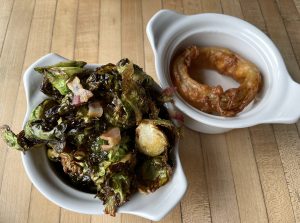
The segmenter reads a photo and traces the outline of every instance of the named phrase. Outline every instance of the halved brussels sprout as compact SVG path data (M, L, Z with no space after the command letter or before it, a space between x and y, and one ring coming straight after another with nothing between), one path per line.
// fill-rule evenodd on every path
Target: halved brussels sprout
M152 157L160 155L162 153L168 148L169 144L167 136L165 135L163 131L158 128L158 127L153 121L149 120L143 120L138 126L136 129L136 144L139 151L144 154Z

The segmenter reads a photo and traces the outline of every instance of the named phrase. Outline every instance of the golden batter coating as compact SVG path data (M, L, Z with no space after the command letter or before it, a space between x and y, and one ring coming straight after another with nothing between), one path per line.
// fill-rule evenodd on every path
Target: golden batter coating
M260 89L262 80L260 72L254 64L246 60L235 53L225 48L211 47L205 47L191 46L186 49L175 57L171 64L171 78L179 93L185 100L198 109L206 113L229 117L234 116L241 111L253 100ZM219 73L230 77L237 81L240 85L238 88L232 88L225 91L223 89L220 85L216 86L211 86L195 81L195 75L190 71L191 66L196 66L198 70L205 69L210 69L215 70Z

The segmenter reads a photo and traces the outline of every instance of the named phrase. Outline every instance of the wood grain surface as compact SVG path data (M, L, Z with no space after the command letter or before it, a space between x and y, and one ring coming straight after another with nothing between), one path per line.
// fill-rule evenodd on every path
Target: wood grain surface
M71 59L78 59L93 63L105 64L111 62L116 63L121 57L128 57L145 69L147 73L157 80L154 63L154 56L146 35L146 26L151 16L161 9L171 9L184 14L194 14L208 12L224 13L238 17L250 22L267 34L274 42L282 54L290 74L295 81L300 82L300 0L294 0L122 0L0 0L0 124L9 124L16 131L21 130L26 104L22 76L27 67L40 57L50 52L54 52ZM232 131L225 134L211 135L203 134L184 128L180 146L180 154L184 170L189 184L187 192L181 201L161 222L168 223L214 222L219 223L247 222L251 223L262 222L276 222L281 223L300 222L300 139L299 134L300 122L288 125L261 125ZM152 221L143 218L124 214L117 214L116 217L84 215L65 210L50 202L37 191L26 176L19 153L11 150L0 140L0 223L106 223L148 223Z

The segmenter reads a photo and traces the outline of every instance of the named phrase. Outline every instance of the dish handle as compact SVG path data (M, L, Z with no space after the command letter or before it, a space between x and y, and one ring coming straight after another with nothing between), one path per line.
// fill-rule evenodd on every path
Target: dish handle
M146 28L146 31L148 39L154 52L156 52L158 48L159 44L160 41L167 29L177 20L181 17L184 16L171 10L160 10L154 15L152 17L149 21Z
M274 123L284 123L288 124L295 123L299 120L300 116L300 107L298 102L300 97L300 84L296 83L292 79L287 86L286 91L287 91L286 95L286 99L278 109L277 115L275 117L273 121L270 122Z

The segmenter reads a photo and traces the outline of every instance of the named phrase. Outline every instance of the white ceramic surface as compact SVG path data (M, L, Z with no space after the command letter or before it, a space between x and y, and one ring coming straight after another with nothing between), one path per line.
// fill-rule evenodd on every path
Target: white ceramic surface
M23 164L27 174L34 186L47 198L59 206L69 210L85 214L92 214L99 215L103 214L103 206L101 202L98 198L94 198L94 194L85 193L77 190L71 187L62 181L51 168L49 160L47 158L45 150L41 149L37 149L29 151L22 155ZM187 182L180 161L178 153L178 142L174 149L175 170L172 178L169 183L162 187L152 194L146 195L138 193L133 196L127 203L118 209L118 213L126 213L140 216L155 221L162 219L180 200L184 194L187 188ZM43 76L34 71L34 67L40 66L51 65L61 61L65 61L67 59L55 54L48 54L31 65L26 71L23 78L27 101L27 112L23 124L23 128L31 112L46 96L39 90ZM87 65L88 68L94 68L100 65Z
M263 123L294 123L300 118L300 108L296 102L300 94L300 86L290 78L281 55L276 47L270 39L262 32L252 25L240 19L227 15L210 13L193 15L188 16L179 14L169 10L161 10L152 17L147 26L147 35L153 50L155 57L156 70L162 89L173 85L172 84L169 73L169 66L173 55L179 50L191 45L208 46L216 46L228 48L256 64L262 73L263 81L263 87L254 101L235 117L223 117L207 114L198 110L187 103L176 92L174 100L176 107L185 114L185 126L197 131L214 134L228 131L235 128L241 128ZM226 85L234 86L235 84L229 80L225 80L224 77L216 81L216 75L210 75L208 70L206 73L207 83Z

